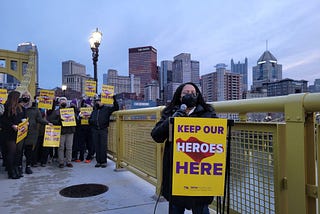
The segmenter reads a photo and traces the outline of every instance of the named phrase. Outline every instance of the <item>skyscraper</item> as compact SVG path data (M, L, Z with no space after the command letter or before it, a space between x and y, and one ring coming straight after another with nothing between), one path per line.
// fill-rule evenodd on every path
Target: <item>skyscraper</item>
M17 48L17 52L29 53L29 51L34 51L35 53L35 79L36 89L38 89L39 83L39 63L38 50L36 45L31 42L23 42L25 43L20 43ZM7 82L10 83L8 82L14 83L12 82L17 81L13 79L15 78L11 76L7 78ZM23 73L25 73L27 68L27 65L23 65Z
M140 77L140 94L139 96L141 99L144 98L144 87L153 80L158 80L157 75L157 50L151 46L147 46L143 47L129 48L129 75L134 74L135 77Z
M262 91L267 89L263 87L264 82L265 83L274 82L282 79L282 65L278 63L276 58L267 50L266 50L257 61L257 65L253 67L253 81L252 90L255 91Z
M161 101L166 101L164 100L165 94L165 87L166 87L168 83L172 82L172 64L173 62L169 60L163 60L165 61L161 61L160 71L159 76L159 83L160 97Z
M70 60L62 62L62 84L67 85L67 88L69 88L75 91L79 92L83 95L85 91L85 81L91 78L86 74L86 69L85 65L83 65L72 60Z
M129 76L120 76L118 75L118 71L113 69L108 69L108 71L106 75L106 79L103 80L105 85L110 85L114 86L114 90L115 94L126 93L135 93L137 96L140 92L140 79L139 77L135 77L134 74L130 74Z
M179 83L192 82L198 85L199 85L200 81L199 76L199 61L191 60L191 54L187 53L182 53L174 57L174 60L172 66L172 81L176 83Z
M233 73L226 69L227 65L221 63L216 65L216 72L214 72L201 76L202 86L202 92L203 96L207 102L218 101L230 100L234 100L241 99L240 93L241 89L240 84L241 86L241 74Z
M245 62L244 63L240 63L240 61L236 64L235 64L232 58L231 61L231 72L233 73L237 73L242 75L241 90L241 92L242 94L248 90L248 60L249 59L245 58Z

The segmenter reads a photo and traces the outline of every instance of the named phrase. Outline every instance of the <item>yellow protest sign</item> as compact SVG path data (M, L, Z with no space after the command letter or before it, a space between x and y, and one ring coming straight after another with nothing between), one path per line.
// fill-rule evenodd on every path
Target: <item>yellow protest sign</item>
M113 103L114 87L115 86L107 85L102 85L101 99L101 103L106 104L112 105Z
M89 97L94 97L97 92L96 91L96 81L92 80L87 80L85 83L85 95Z
M52 90L40 90L40 93L38 99L39 103L38 101L38 108L42 108L46 109L51 110L53 106L53 102L55 97L55 92Z
M46 147L59 147L60 143L61 130L61 126L54 126L46 125L45 128L45 133L43 142L43 146Z
M60 109L60 117L62 121L62 126L76 126L75 113L73 108L62 108L64 109Z
M173 150L173 170L172 193L173 195L196 196L222 196L224 192L225 171L227 146L226 142L227 130L227 119L205 118L179 117L174 117Z
M80 108L81 120L81 125L88 125L89 123L89 118L93 110L93 108L91 107L82 107Z
M18 128L17 135L16 143L18 143L24 139L27 135L28 131L28 127L29 123L28 124L28 119L25 119L24 121L18 124Z
M5 103L7 99L8 94L7 93L7 89L0 89L0 102L1 104L5 104Z

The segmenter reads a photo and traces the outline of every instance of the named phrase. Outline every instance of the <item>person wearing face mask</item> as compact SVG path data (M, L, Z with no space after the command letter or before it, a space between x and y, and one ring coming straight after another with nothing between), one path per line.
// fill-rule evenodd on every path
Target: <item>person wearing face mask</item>
M66 160L66 166L69 167L73 167L72 162L71 164L72 157L72 153L73 139L75 131L75 126L63 126L62 124L62 120L60 114L60 109L67 108L67 98L65 97L60 97L58 101L59 105L57 109L52 112L48 118L49 121L54 125L59 125L61 126L61 130L60 143L58 150L58 156L59 168L64 168L65 164L65 158Z
M37 160L38 159L36 155L39 146L38 145L39 125L52 125L52 124L42 117L40 110L37 108L36 103L31 97L30 92L26 91L22 93L22 101L21 103L26 110L26 114L28 119L29 119L28 132L26 137L24 141L24 149L23 147L25 158L26 156L26 164L25 173L28 174L32 174L33 172L31 168L31 166L36 166ZM22 164L22 159L21 162Z
M165 143L165 147L163 157L163 171L161 193L169 202L169 214L184 214L185 209L192 210L192 214L209 214L209 210L208 206L213 200L213 196L176 196L172 195L172 175L173 147L172 143L168 143L169 133L169 117L189 117L212 118L217 118L214 108L210 105L205 103L204 99L198 87L193 82L188 82L180 85L176 90L171 101L161 113L161 118L152 130L151 135L154 141L158 143Z
M7 101L4 106L4 112L2 118L2 128L3 134L6 150L6 168L8 172L8 179L18 179L24 176L21 173L22 170L18 168L20 159L22 153L23 141L16 143L17 138L18 124L22 122L26 117L25 110L20 103L20 98L21 93L18 91L11 91L8 95Z
M94 101L95 102L95 106L89 118L89 124L91 127L91 134L93 143L95 147L96 157L96 163L95 167L99 167L104 168L107 166L107 151L108 129L110 117L113 112L119 110L119 106L115 96L114 94L113 99L113 106L111 107L105 105L101 103L101 99L100 97L96 97Z

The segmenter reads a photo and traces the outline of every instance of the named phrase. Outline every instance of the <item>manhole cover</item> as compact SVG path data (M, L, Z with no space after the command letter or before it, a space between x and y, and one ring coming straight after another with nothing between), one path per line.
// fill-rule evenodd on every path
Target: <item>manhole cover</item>
M101 194L107 191L108 191L108 187L106 185L98 184L78 184L80 185L75 185L67 187L63 189L59 192L61 196L75 198L80 198L94 196Z

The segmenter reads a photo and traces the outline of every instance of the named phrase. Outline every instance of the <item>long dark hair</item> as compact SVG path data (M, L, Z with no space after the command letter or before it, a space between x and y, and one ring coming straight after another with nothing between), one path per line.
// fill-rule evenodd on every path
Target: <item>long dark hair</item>
M197 105L201 105L205 110L209 111L213 111L213 107L205 102L203 97L197 85L192 82L187 82L178 86L178 87L175 92L171 101L168 106L164 109L170 111L171 110L177 106L179 106L182 104L181 101L181 93L184 87L184 86L188 85L192 85L195 89L198 96L197 97Z
M5 113L8 117L18 115L16 114L22 112L22 107L19 103L20 92L16 91L11 91L8 95L7 102L6 100L5 107L6 110ZM19 112L16 111L19 110Z

